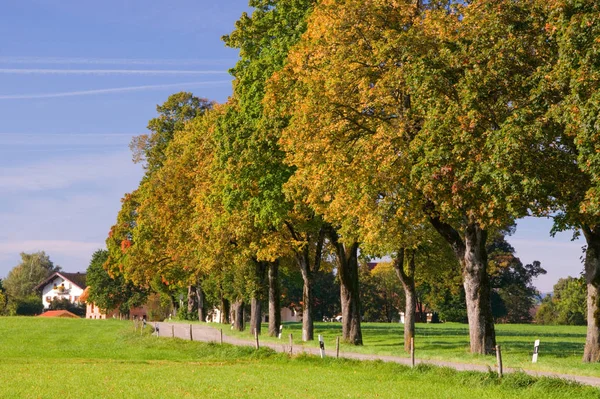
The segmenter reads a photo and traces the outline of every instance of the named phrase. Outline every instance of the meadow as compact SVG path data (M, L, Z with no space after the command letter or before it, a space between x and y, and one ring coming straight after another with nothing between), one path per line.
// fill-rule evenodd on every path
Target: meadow
M600 377L600 363L582 363L582 358L586 335L586 326L548 326L529 324L496 324L497 343L501 346L504 367L580 375ZM420 359L437 360L487 365L493 369L497 366L495 357L474 355L469 352L468 325L459 323L425 324L418 323L416 327L415 342L415 356ZM340 351L408 357L403 348L403 325L398 323L363 323L362 328L364 346L357 346L341 344ZM335 349L336 337L341 336L341 323L315 323L315 338L321 333L326 345L326 349ZM290 332L294 338L294 345L302 345L318 347L318 342L301 342L301 323L284 323L283 338L287 343ZM540 339L539 358L536 364L531 363L535 339ZM235 332L226 327L223 333L250 339L248 332ZM260 340L275 342L279 339L265 336L268 326L264 324Z
M142 398L156 397L163 398L208 397L215 398L261 398L268 397L303 398L373 397L392 398L470 398L476 396L485 398L600 398L600 390L559 380L544 378L536 379L520 373L507 375L501 380L493 373L462 372L430 366L421 366L411 369L405 366L380 362L363 362L304 356L289 357L266 349L256 350L249 348L153 337L147 332L143 335L134 332L131 323L113 320L20 318L0 318L0 398L97 398L101 397Z

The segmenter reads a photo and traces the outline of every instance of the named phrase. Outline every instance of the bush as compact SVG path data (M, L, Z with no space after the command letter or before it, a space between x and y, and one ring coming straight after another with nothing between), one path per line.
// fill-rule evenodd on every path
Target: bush
M50 303L49 308L51 310L66 310L81 317L85 317L86 310L85 305L81 303L71 303L68 299L64 298L60 299L54 298L52 302Z
M37 296L31 296L23 299L14 304L15 305L14 310L17 315L30 316L37 315L42 313L44 308L43 303L41 298Z

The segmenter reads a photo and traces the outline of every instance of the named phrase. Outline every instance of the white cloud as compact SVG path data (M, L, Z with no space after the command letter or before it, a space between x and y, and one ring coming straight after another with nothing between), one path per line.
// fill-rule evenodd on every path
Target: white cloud
M118 58L92 58L70 57L43 57L21 56L0 56L0 63L7 64L36 64L59 65L69 64L88 65L171 65L175 66L190 65L233 65L237 60L233 58L227 59L140 59Z
M199 87L220 86L232 84L230 80L221 80L219 81L189 82L185 82L172 84L148 85L100 89L85 90L65 92L26 94L0 95L0 100L34 99L56 98L88 95L109 94L130 92L167 89L171 88L186 87Z
M222 70L164 70L146 69L142 70L128 69L50 69L28 68L0 68L0 74L27 74L56 75L217 75L226 74L229 72Z

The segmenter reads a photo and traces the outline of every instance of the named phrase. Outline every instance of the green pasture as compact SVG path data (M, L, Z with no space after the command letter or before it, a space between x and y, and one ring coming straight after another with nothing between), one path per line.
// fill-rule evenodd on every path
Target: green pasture
M378 362L363 362L300 356L293 358L264 349L257 351L250 347L237 347L154 337L133 332L132 323L113 320L22 318L0 318L0 398L184 398L188 397L221 398L260 398L271 397L294 398L473 398L600 398L600 390L553 379L536 379L523 374L506 375L501 381L492 373L458 372L449 369L423 366L412 369L401 365Z
M589 364L581 362L586 336L586 326L547 326L528 324L513 325L509 324L496 324L497 342L501 347L504 367L553 372L600 377L600 363ZM493 356L470 355L469 348L468 325L456 323L444 323L440 324L416 324L415 353L416 358L482 364L495 368L496 360ZM403 348L403 325L398 323L362 323L362 329L364 346L358 346L341 344L340 351L408 357ZM315 323L315 341L319 333L323 336L327 350L335 350L336 337L341 336L341 323ZM317 341L302 343L302 323L284 323L282 340L288 343L290 332L293 336L295 345L319 346ZM533 365L531 361L536 338L541 341L538 362ZM251 339L249 332L234 332L227 326L223 326L225 334ZM263 324L260 339L275 342L279 339L267 336L268 326ZM222 328L217 324L208 324L213 327Z

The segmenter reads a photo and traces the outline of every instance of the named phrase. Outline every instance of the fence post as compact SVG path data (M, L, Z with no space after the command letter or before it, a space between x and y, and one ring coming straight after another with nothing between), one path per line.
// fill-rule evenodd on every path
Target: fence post
M340 338L338 335L336 338L336 358L339 358L340 339Z
M222 346L223 342L223 330L221 327L220 332L220 343Z
M411 337L410 344L410 350L411 364L411 368L414 368L415 364L414 341L414 337Z
M537 361L538 357L540 340L536 340L534 343L534 353L532 359L532 363L537 363Z
M173 324L171 325L172 329L172 338L174 338L174 325Z
M325 356L325 347L323 339L321 334L318 335L319 342L320 354L321 358L324 358Z
M293 334L290 333L289 336L289 341L290 347L289 351L290 357L293 353Z
M190 333L190 340L193 341L193 335L192 324L190 324L190 331L189 329Z
M255 336L255 346L258 351L259 348L259 337L257 332L255 328L254 334Z
M503 374L503 369L501 351L501 347L500 345L496 345L496 351L497 365L497 369L499 378L502 378Z

